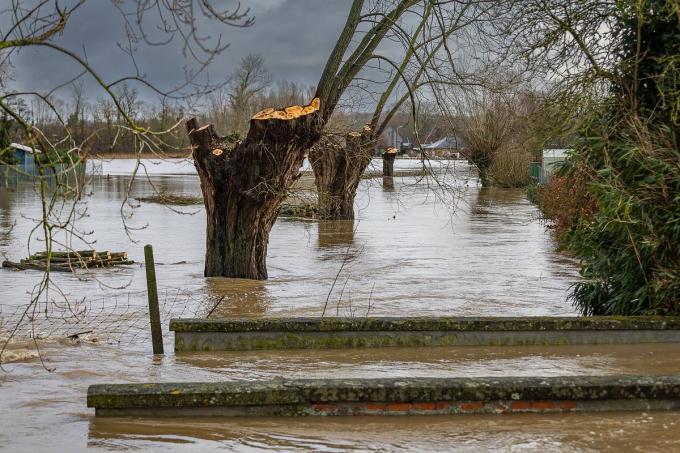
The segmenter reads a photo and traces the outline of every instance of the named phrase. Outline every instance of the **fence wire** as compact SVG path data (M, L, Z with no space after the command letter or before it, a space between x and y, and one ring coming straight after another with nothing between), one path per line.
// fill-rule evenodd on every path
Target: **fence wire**
M43 302L33 305L12 305L0 304L0 339L11 337L12 341L23 341L31 339L48 340L72 339L113 344L126 344L150 341L150 322L146 291L139 291L87 299ZM159 291L159 305L162 327L166 332L171 318L186 317L205 317L218 301L203 297L180 288L167 288Z

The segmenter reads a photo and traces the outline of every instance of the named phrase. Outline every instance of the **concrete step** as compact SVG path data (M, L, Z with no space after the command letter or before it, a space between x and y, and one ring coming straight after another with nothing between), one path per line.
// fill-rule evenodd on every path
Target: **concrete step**
M223 350L299 349L312 349L404 346L499 346L619 344L680 342L680 317L481 317L477 318L443 317L366 317L362 318L273 318L251 319L172 319L169 328L175 333L175 348L176 352Z
M654 376L620 376L523 377L346 379L315 379L197 383L104 384L89 386L86 405L95 409L98 416L245 416L366 415L441 415L482 413L487 414L572 412L577 411L627 411L680 410L680 375Z

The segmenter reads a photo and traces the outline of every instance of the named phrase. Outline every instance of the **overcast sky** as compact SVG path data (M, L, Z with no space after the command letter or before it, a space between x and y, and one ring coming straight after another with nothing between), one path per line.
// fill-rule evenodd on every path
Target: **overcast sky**
M255 17L255 22L250 28L237 28L214 23L204 24L202 33L215 37L221 33L230 46L211 64L210 73L212 80L223 79L231 73L242 57L250 53L261 54L274 79L292 81L315 86L327 58L345 21L350 0L242 0L242 5L251 9L251 15ZM55 42L86 57L97 71L109 80L134 73L130 60L117 46L125 37L122 18L109 1L91 0L73 15L64 32ZM73 61L48 49L28 48L21 51L14 60L13 85L18 89L47 90L70 79L81 71ZM136 55L141 71L152 82L165 89L183 81L183 67L192 61L183 58L179 40L171 44L161 47L139 46ZM101 95L92 81L84 79L86 95L91 98ZM214 4L228 4L219 1Z

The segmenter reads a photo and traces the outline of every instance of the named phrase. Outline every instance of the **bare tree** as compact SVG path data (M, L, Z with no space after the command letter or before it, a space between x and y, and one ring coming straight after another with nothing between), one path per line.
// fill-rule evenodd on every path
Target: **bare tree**
M298 177L306 151L320 139L324 128L344 92L352 81L374 56L374 52L389 32L410 9L422 2L415 0L404 0L392 2L375 2L384 9L364 11L366 0L353 0L346 22L320 78L314 99L307 106L293 106L282 109L267 109L253 116L247 134L243 140L227 141L218 135L212 125L199 127L197 120L188 121L187 126L192 145L194 159L200 178L207 215L207 233L205 275L261 279L267 279L266 255L270 231L274 223L278 209L292 183ZM361 31L363 35L350 53L352 41ZM360 30L360 25L367 29Z
M490 23L487 32L497 38L488 49L495 62L509 61L514 63L513 73L494 71L483 89L459 90L451 102L463 124L461 132L469 148L468 157L478 169L482 184L516 185L527 179L525 168L531 159L541 159L537 154L546 142L561 141L576 127L580 111L594 98L607 92L617 77L615 67L615 42L621 38L614 33L616 3L608 0L576 1L546 0L528 0L519 2L509 2L508 10Z
M315 155L312 160L323 175L317 182L332 204L326 211L336 218L353 218L352 206L358 178L370 160L370 150L402 103L409 99L415 110L414 92L421 86L439 83L437 71L428 74L427 68L433 66L439 70L452 62L446 38L454 31L469 23L477 23L497 0L478 0L473 2L414 0L385 0L377 1L353 0L346 22L327 61L317 86L314 99L307 105L265 110L251 117L249 131L243 140L224 140L211 125L200 127L196 119L186 123L200 179L208 218L205 275L261 279L267 279L266 257L268 238L279 207L292 183L298 176L306 152L319 141L342 96L353 82L361 80L361 72L379 63L392 69L392 76L376 102L377 106L369 123L359 131L348 133L336 151ZM386 40L403 43L405 55L395 61L379 50ZM400 80L406 87L406 93L400 95L396 105L387 107L388 101ZM412 33L408 31L406 18L420 24ZM434 59L441 48L444 56Z
M567 138L573 122L570 117L571 113L563 110L553 102L553 95L552 91L535 89L530 83L499 83L492 87L479 87L467 90L458 89L456 95L448 97L456 116L458 135L464 140L466 147L466 157L477 169L479 178L483 186L522 187L529 183L529 169L531 161L540 161L543 149L547 143L560 143ZM512 79L499 75L499 79Z
M214 58L229 45L219 36L209 37L200 32L198 18L232 26L249 26L253 20L239 7L224 11L207 0L139 0L127 2L112 0L106 3L125 21L124 36L119 44L129 61L130 73L112 79L101 73L82 48L70 48L57 39L62 32L72 26L78 11L87 3L104 3L97 0L77 0L66 2L55 0L6 0L0 7L0 74L10 73L16 56L25 48L37 48L53 54L78 68L78 75L65 83L58 82L44 90L18 90L5 82L0 88L0 112L11 121L15 136L32 148L37 157L37 175L25 174L35 179L40 201L40 214L27 240L29 251L34 237L39 234L47 253L47 270L35 287L30 302L18 323L40 311L38 304L44 294L47 305L49 288L54 287L49 270L52 253L55 247L72 250L74 242L90 248L92 244L91 232L78 229L78 220L87 214L81 207L83 182L83 146L89 137L78 136L69 125L69 116L54 95L64 87L73 86L78 94L72 123L82 123L83 103L79 87L82 80L88 79L96 88L101 99L102 114L107 118L117 114L122 120L113 126L116 130L113 140L123 130L134 136L135 151L138 155L145 151L162 149L164 145L164 131L150 129L137 122L132 107L135 102L128 102L118 89L123 85L142 89L174 99L180 99L214 90L216 85L205 82L203 75ZM170 42L180 42L184 57L194 62L186 67L185 78L170 88L159 87L145 76L135 56L140 45L161 46ZM40 116L35 121L22 105L31 105ZM53 125L49 131L41 129L41 123ZM145 28L152 23L158 26ZM0 159L7 155L0 152ZM14 167L21 174L23 169ZM127 199L121 207L122 213Z
M78 143L81 143L84 139L84 125L86 104L84 96L84 88L82 82L75 82L71 84L71 100L72 98L71 112L68 117L67 122L67 126L70 130L74 140Z
M516 116L513 110L513 105L503 93L491 92L484 90L475 90L465 94L458 107L461 112L465 112L460 117L462 125L459 131L467 146L467 158L474 164L478 171L479 177L483 186L491 185L490 171L496 154L500 152L502 148L510 146L516 124Z
M361 176L369 165L376 145L386 128L400 112L406 111L409 118L404 126L408 125L415 134L416 141L420 143L420 132L424 130L419 119L426 119L427 115L423 116L423 104L428 105L421 97L431 94L437 85L461 84L474 83L471 79L456 70L450 42L463 43L462 31L477 26L479 21L487 20L495 2L482 0L474 2L426 2L419 14L419 19L411 29L401 26L396 27L393 38L403 44L403 57L396 61L376 51L370 59L384 65L387 76L383 88L379 90L373 111L368 122L362 127L338 136L337 132L331 131L326 139L310 151L310 161L314 170L316 184L319 197L319 214L322 219L354 219L354 201ZM392 103L388 102L394 94L398 99ZM426 127L434 127L431 123Z
M232 130L241 136L243 136L247 130L248 119L256 112L253 109L255 98L263 93L265 89L269 86L271 79L270 75L265 66L262 56L250 54L242 59L238 68L231 77L228 96L232 115Z
M498 36L496 53L499 58L514 62L517 69L522 62L524 72L536 82L547 81L556 86L567 96L579 93L602 93L617 76L615 67L618 56L615 51L620 35L615 33L617 16L615 12L617 8L626 8L625 4L610 0L567 1L557 0L524 0L511 3L509 13L499 16L490 27Z

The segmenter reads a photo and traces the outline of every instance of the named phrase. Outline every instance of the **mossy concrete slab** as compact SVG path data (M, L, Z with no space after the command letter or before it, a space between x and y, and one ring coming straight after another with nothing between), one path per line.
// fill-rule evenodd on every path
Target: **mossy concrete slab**
M350 331L526 331L581 330L680 330L680 317L646 316L642 317L323 317L221 319L171 319L170 330L177 332L325 332Z
M680 410L680 376L584 376L539 378L515 377L493 378L423 378L296 380L266 381L237 381L206 383L103 384L90 386L87 399L88 406L96 409L97 415L342 415L406 415L472 413L547 412L629 410Z
M175 332L175 348L176 352L189 351L325 348L455 346L569 345L680 342L680 317L523 317L501 318L419 317L367 318L283 318L206 320L200 319L172 319L169 328Z

